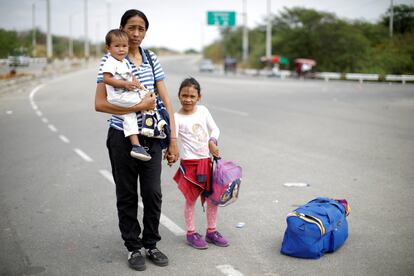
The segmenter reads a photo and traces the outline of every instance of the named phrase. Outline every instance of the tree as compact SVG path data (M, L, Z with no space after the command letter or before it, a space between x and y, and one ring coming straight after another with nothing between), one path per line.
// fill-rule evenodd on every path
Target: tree
M401 4L393 7L393 31L400 34L403 34L414 31L414 5L409 5ZM391 12L391 8L389 8L385 15L382 18L381 23L387 27L389 26Z

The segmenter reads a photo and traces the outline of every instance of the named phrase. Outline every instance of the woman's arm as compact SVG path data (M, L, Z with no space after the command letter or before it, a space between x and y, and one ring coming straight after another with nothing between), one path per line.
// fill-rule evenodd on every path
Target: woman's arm
M170 120L170 128L171 132L170 139L170 143L165 156L164 155L164 159L167 158L167 160L170 165L179 159L179 151L177 143L177 137L176 128L173 109L168 94L165 84L163 80L156 82L156 87L159 94L169 114ZM170 161L174 160L174 162Z
M123 115L129 113L136 112L140 112L144 110L153 110L156 106L154 93L149 93L143 98L141 102L131 107L127 108L122 107L112 104L107 101L107 94L106 89L104 83L98 83L96 88L95 103L95 111L119 115Z

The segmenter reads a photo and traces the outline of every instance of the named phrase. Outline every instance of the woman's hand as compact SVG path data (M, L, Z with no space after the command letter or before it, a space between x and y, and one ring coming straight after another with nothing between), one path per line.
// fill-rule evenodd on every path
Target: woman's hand
M219 149L215 142L212 140L210 140L209 143L209 150L211 154L215 157L220 157Z
M174 139L174 138L170 140L170 143L168 147L164 156L164 159L166 159L169 166L172 166L179 158L179 151L176 139Z
M144 110L154 110L156 107L156 97L154 92L148 92L143 98L141 102L132 107L133 108L135 112L140 112Z

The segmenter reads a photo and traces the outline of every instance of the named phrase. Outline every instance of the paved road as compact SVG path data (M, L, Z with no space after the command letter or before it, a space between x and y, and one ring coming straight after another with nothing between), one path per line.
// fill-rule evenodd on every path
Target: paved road
M198 73L195 58L165 58L161 60L168 76L167 85L175 106L178 84L188 74L197 77L202 86L202 103L208 106L221 129L220 147L224 158L239 161L244 170L241 198L233 205L220 209L218 227L233 243L227 248L210 247L207 251L197 251L186 245L182 233L184 226L182 214L183 198L171 179L177 167L163 166L163 220L160 229L163 239L158 246L170 256L170 266L161 269L149 263L145 275L410 275L414 269L414 221L412 197L414 193L414 86L282 80ZM0 275L137 275L126 266L126 256L117 226L115 196L105 144L108 116L93 111L95 70L84 70L45 82L39 89L38 83L17 92L0 95L0 125L1 131L0 154ZM349 239L339 251L317 260L302 260L281 255L279 251L285 227L285 215L298 206L317 196L344 197L350 202L352 210L349 220ZM205 232L205 219L201 207L197 206L197 225L200 232ZM308 188L284 187L285 182L308 182ZM242 229L235 226L240 222L246 223Z

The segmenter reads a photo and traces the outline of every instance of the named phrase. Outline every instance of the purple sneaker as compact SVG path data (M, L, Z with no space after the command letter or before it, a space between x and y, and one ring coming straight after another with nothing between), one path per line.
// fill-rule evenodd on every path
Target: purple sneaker
M208 243L212 243L216 245L216 246L225 247L229 246L229 241L224 238L218 231L216 231L209 233L207 231L206 235L206 239L205 239Z
M208 248L208 244L207 244L199 233L196 232L192 234L187 234L187 240L188 244L197 249L206 249Z

